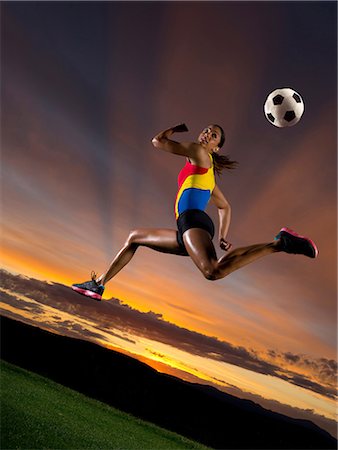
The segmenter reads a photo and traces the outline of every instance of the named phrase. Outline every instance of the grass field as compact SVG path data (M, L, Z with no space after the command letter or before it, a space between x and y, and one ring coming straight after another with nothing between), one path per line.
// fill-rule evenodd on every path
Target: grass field
M1 360L1 449L87 449L91 448L100 449L207 449L207 447L127 414L42 377L5 362Z

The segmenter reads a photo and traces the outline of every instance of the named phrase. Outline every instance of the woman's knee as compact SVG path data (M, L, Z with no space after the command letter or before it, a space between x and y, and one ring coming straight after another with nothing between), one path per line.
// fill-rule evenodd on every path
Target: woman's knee
M126 245L131 246L136 246L140 244L140 241L144 235L144 233L142 229L135 229L130 232L126 242Z
M204 276L207 280L214 281L219 279L220 277L219 271L217 266L216 264L208 263L206 264L202 264L201 266L201 270Z
M231 270L227 270L224 268L220 269L219 264L214 265L216 266L209 267L205 270L204 275L208 280L212 280L213 281L222 279L229 275L231 272Z

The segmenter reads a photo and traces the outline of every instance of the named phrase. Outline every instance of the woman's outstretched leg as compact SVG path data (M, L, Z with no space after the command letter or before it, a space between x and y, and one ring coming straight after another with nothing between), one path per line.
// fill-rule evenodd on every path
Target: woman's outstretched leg
M236 249L228 253L218 260L218 278L222 278L227 275L265 256L281 251L280 241L272 241L274 242L253 245Z
M177 233L175 230L163 229L138 229L131 232L125 244L111 263L107 271L97 278L96 281L102 285L104 285L120 271L124 266L128 264L134 255L139 246L144 246L160 252L173 254L182 255L182 250L177 241Z
M234 271L264 256L266 256L281 250L278 240L270 243L251 245L251 246L235 249L218 260L216 254L216 252L209 233L202 229L194 228L187 231L183 234L183 239L187 251L196 265L207 279L211 280L215 280L223 278Z
M314 242L307 238L298 234L287 228L282 229L273 242L253 245L236 249L217 260L216 252L210 236L204 229L193 228L183 233L183 239L187 251L196 265L202 272L207 279L216 280L224 277L244 266L253 262L265 256L282 251L294 254L301 254L312 258L316 258L318 254L318 250Z
M72 285L72 289L81 294L97 300L101 300L105 284L119 272L123 267L129 263L139 246L144 246L160 252L181 255L185 254L177 241L177 231L166 229L139 229L131 232L125 244L116 256L110 265L107 271L97 278L95 273L92 271L92 280L82 283Z

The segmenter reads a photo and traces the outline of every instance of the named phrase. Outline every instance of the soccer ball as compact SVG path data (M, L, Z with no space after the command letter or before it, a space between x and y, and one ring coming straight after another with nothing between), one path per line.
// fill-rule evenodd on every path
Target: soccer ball
M268 121L275 126L280 127L289 127L295 125L300 119L304 111L304 104L302 98L299 93L290 88L281 88L275 90L268 95L264 105L264 112Z

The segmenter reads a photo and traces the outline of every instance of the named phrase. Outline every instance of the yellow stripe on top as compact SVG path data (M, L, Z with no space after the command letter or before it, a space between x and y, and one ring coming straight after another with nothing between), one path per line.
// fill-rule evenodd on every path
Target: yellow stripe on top
M199 167L187 162L183 169L181 171L178 177L179 183L179 189L176 197L175 206L175 215L176 219L184 210L191 209L195 209L195 208L204 210L210 198L212 192L215 186L215 182L214 169L212 156L210 153L209 155L211 162L211 167L208 169Z

